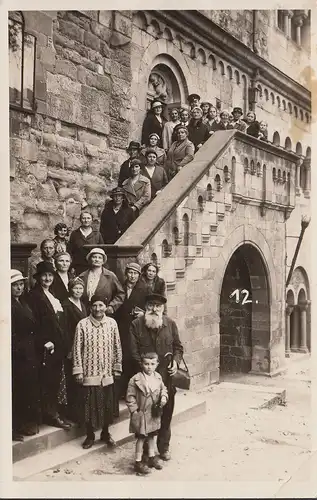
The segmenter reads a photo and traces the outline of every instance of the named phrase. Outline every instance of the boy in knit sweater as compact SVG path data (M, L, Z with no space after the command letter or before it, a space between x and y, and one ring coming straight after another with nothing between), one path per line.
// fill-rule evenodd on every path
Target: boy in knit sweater
M102 296L94 295L91 299L91 315L79 321L76 329L73 348L73 374L76 378L76 382L81 385L81 395L83 400L84 412L82 419L86 426L87 436L82 446L86 449L90 448L95 440L94 430L102 428L100 439L113 448L115 443L109 432L109 426L113 421L113 389L114 379L120 377L122 370L122 353L119 333L116 321L105 314L106 306L105 300Z

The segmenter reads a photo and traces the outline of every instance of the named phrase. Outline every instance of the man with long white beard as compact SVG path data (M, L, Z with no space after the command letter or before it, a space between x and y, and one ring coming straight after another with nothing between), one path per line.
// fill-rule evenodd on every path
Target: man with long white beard
M176 372L183 355L183 347L180 340L176 323L170 318L163 314L165 304L167 300L163 295L153 293L146 297L145 312L144 316L140 316L132 322L130 327L131 343L131 354L133 359L140 363L142 354L151 351L158 353L159 363L157 370L159 372L168 391L168 402L164 407L161 419L161 427L158 434L157 447L162 460L167 461L171 458L169 447L171 435L171 422L174 409L174 405L176 389L173 384L172 377Z

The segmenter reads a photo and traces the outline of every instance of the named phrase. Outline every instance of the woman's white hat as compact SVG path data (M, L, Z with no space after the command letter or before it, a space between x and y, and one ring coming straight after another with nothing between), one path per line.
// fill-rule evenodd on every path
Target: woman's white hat
M21 272L21 271L15 269L11 269L11 284L12 284L18 281L22 280L26 280L29 278L24 277Z
M103 249L101 248L93 248L88 254L86 257L86 260L89 261L90 257L94 254L98 254L103 256L104 260L104 264L106 262L107 258L107 257Z

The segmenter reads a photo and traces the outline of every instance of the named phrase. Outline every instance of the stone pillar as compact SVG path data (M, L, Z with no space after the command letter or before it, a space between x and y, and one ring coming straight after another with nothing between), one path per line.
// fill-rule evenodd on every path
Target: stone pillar
M288 10L284 10L283 15L284 13L284 31L286 36L288 36L289 32L289 21L288 12L289 12Z
M291 27L292 18L294 14L292 10L288 10L287 13L288 11L288 22L287 27L288 25L287 31L288 29L287 36L290 37L291 37L291 32L292 34Z
M290 348L290 335L291 331L290 324L290 317L293 311L294 308L295 307L288 304L286 304L286 311L285 309L286 315L286 322L285 341L285 357L289 358L290 356L291 349Z
M295 306L294 309L292 321L292 330L293 334L291 340L291 351L297 352L299 347L299 321L298 310L298 306Z
M298 160L296 166L295 183L295 191L297 196L299 196L301 192L300 181L300 169L302 162L302 160Z
M307 310L310 303L311 302L307 300L305 301L304 301L299 304L300 318L300 345L298 351L302 353L306 353L308 352L307 343Z
M304 193L305 197L309 197L311 188L311 160L309 159L305 159L303 163L303 164L305 171L305 180Z

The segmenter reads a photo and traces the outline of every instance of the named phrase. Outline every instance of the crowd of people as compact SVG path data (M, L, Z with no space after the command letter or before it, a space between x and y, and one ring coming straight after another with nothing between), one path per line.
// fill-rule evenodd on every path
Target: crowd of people
M101 215L99 231L93 228L93 217L89 210L83 209L80 215L80 226L69 234L68 226L62 222L56 225L53 237L43 240L40 246L41 260L32 265L30 282L16 269L11 270L12 327L12 437L15 442L36 434L41 423L68 430L75 424L86 426L86 437L82 445L86 449L91 447L95 440L95 431L101 429L100 439L112 447L116 446L108 428L119 415L119 401L124 398L131 414L130 429L136 436L135 469L138 474L148 474L151 468L162 469L161 460L169 460L170 427L174 408L175 389L173 379L183 355L183 349L175 322L168 317L165 281L158 275L159 267L151 261L142 268L136 261L126 265L124 284L108 269L106 252L96 245L115 243L144 209L194 156L209 137L219 130L236 129L267 141L267 124L257 121L254 111L249 111L244 119L242 109L235 107L231 114L225 110L220 111L209 102L200 102L200 96L192 94L188 97L189 109L171 109L169 122L163 117L163 103L154 101L143 125L142 144L132 140L127 149L129 157L120 167L118 186L113 189ZM88 252L84 245L97 246Z
M88 450L94 443L96 430L101 429L100 440L113 448L116 444L110 432L109 427L119 415L119 401L124 398L131 414L130 431L136 434L135 470L139 474L148 474L152 468L162 469L162 462L170 459L169 446L171 434L170 428L174 405L175 390L172 379L182 358L183 350L175 322L167 316L165 280L158 276L159 267L151 261L141 268L137 261L126 264L124 283L120 282L116 275L107 268L107 255L101 247L95 247L87 253L83 246L88 241L98 243L103 242L101 234L91 229L92 215L84 210L81 215L81 226L70 234L63 223L56 225L54 238L44 240L41 245L41 260L37 263L30 284L19 270L11 269L12 361L12 436L13 441L23 441L25 436L32 436L39 432L39 425L44 424L68 430L74 425L84 426L86 433L82 446ZM155 405L157 414L151 411Z
M188 98L188 107L169 109L170 121L164 117L164 103L156 100L152 102L151 107L143 123L141 143L136 141L131 141L127 148L128 158L120 167L118 186L111 194L113 200L105 208L102 218L100 230L106 243L114 243L132 223L150 202L155 198L182 167L193 160L195 154L208 139L218 130L235 129L267 142L268 132L266 122L257 120L255 112L249 111L243 118L244 114L241 107L234 107L232 113L226 110L221 111L209 102L200 102L199 94L191 94ZM108 226L112 228L111 232L106 231Z

